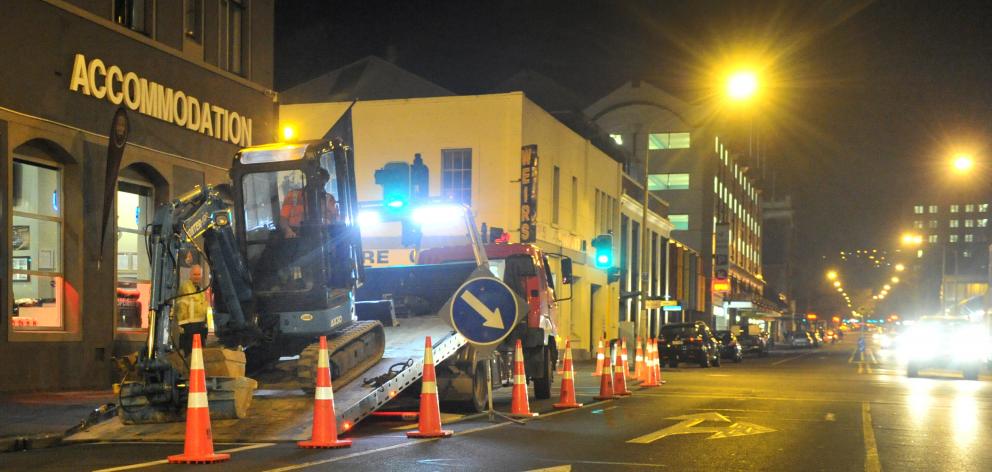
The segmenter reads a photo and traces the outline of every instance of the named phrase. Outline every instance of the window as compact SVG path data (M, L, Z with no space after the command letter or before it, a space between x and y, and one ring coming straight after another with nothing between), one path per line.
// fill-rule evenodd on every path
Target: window
M570 209L571 213L571 226L574 231L578 232L578 195L579 191L578 186L578 178L573 176L571 180L572 180L571 194L571 205Z
M975 208L975 205L973 204L967 204L965 207L965 212L974 212Z
M928 212L932 214L934 214L938 212L938 206L936 205L929 205Z
M14 302L11 324L15 330L60 329L64 327L63 305L62 242L62 204L61 171L57 168L45 166L25 161L15 160L13 164L12 255L10 263L12 271L10 286Z
M964 242L974 242L974 238L973 234L965 234L964 237Z
M653 133L649 134L649 141L648 146L649 150L680 149L686 149L690 148L690 133L685 132L679 133Z
M917 258L922 258L924 253L922 249L918 249L917 252Z
M245 0L221 0L221 15L220 44L224 46L220 60L221 67L233 73L240 75L246 75L245 61L247 50L245 40L248 36L244 34L246 28Z
M934 229L938 228L938 220L929 220L928 223L928 227Z
M922 229L924 226L924 222L920 220L916 220L915 222L914 220L913 227L916 229Z
M472 149L448 149L442 150L442 176L441 193L444 198L460 203L471 204L472 184L471 174L472 166Z
M146 24L146 13L150 10L146 8L146 0L115 0L114 5L113 18L115 22L137 32L147 33Z
M685 214L673 214L669 215L669 219L674 225L674 230L689 230L689 215Z
M924 209L923 205L915 205L914 208L914 214L922 214L924 213Z
M650 191L671 190L685 190L689 189L690 174L686 173L681 173L677 174L653 174L648 177L648 188Z
M185 0L185 17L184 22L185 36L198 43L202 42L202 0Z
M959 209L959 205L955 204L954 205L950 205L950 212L953 213L958 213L960 208Z
M960 223L959 220L950 220L949 223L949 227L952 228L958 228Z
M965 223L965 227L968 228L974 227L974 220L972 219L968 219L963 223Z
M982 218L984 219L978 219L977 222L977 227L983 228L988 227L988 219Z
M958 242L958 235L954 234L953 234L949 236L949 241L950 243L954 243Z
M981 212L987 212L988 210L989 205L987 204L978 204L978 211Z
M117 200L117 324L117 329L147 329L151 287L150 265L146 248L147 226L152 221L153 197L152 187L124 181L118 183Z
M552 205L552 224L559 224L560 208L560 168L554 165L553 170L552 195L553 200Z
M623 138L622 134L612 134L612 133L608 136L618 145L623 145Z
M938 235L929 235L928 238L928 242L931 243L938 243L939 241Z
M971 251L968 251L966 250L962 252L962 256L965 258L971 258L972 256L972 255Z

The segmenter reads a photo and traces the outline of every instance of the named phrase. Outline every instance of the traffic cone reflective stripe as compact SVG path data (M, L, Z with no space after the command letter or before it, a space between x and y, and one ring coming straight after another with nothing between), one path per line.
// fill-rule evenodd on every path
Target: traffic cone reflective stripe
M615 398L613 382L614 381L613 368L612 364L605 364L603 374L601 377L601 381L600 392L598 396L594 397L595 400L606 400Z
M645 380L644 375L644 358L642 346L642 340L639 336L636 341L635 352L635 370L634 377L637 381L642 382Z
M527 384L521 340L517 339L515 347L514 362L514 381L510 416L515 417L532 417L539 415L530 411L528 396Z
M654 338L652 338L647 341L646 348L647 356L644 369L645 370L644 374L645 380L641 383L641 387L654 387L658 386L657 380L655 376L655 366L659 361L656 348L657 347L654 342Z
M423 365L422 388L420 399L418 431L407 432L407 436L413 438L432 438L452 436L453 432L449 430L442 430L437 392L436 379L433 357L433 349L430 335L425 339L425 351Z
M207 396L205 385L205 376L200 335L194 333L191 356L188 401L186 419L186 429L184 449L183 454L168 456L168 463L211 463L225 461L230 458L230 454L222 454L214 453Z
M572 360L572 356L570 346L570 341L566 341L565 351L563 365L560 402L554 404L553 407L557 409L576 408L583 406L576 401L574 381L574 372Z
M336 416L333 403L334 397L332 388L328 350L325 336L321 336L316 376L314 411L311 440L298 442L298 446L304 448L340 448L352 446L352 441L338 439L337 433Z
M623 358L624 347L622 342L618 340L617 344L617 349L615 357L615 363L617 367L614 370L614 394L617 396L628 396L632 394L627 388L626 383L626 370Z
M594 372L591 374L594 376L598 376L602 375L603 368L606 361L604 351L604 340L601 338L599 341L597 350L596 359L596 364Z
M629 374L628 352L627 349L626 340L625 338L620 342L621 350L621 354L622 368L625 375Z

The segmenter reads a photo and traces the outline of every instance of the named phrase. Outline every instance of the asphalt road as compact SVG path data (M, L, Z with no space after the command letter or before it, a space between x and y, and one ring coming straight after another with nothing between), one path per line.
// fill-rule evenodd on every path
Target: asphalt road
M631 398L594 403L598 382L586 372L578 374L581 409L555 412L548 401L531 401L533 409L543 414L523 425L504 422L491 423L483 416L452 417L446 427L456 431L455 437L439 440L411 440L404 436L409 424L378 421L363 423L351 436L356 445L344 450L299 450L292 444L217 444L217 450L233 452L229 462L202 467L214 470L368 470L372 471L455 470L684 470L965 471L992 470L992 399L992 378L985 371L980 381L962 381L959 374L923 372L924 378L910 379L880 352L872 352L863 360L855 351L853 335L845 343L817 349L780 352L765 358L746 358L742 364L725 363L719 368L703 369L686 365L665 371L666 386L636 391ZM161 463L167 455L181 452L181 444L155 443L97 443L0 455L0 470L159 470L179 468ZM508 399L501 397L496 409L508 410Z

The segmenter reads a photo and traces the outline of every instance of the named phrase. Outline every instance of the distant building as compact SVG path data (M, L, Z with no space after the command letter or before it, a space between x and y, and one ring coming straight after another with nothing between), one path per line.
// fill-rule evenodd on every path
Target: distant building
M669 218L674 226L672 236L700 254L701 272L705 276L698 281L704 310L693 315L709 321L720 329L743 322L744 318L774 320L778 318L773 305L763 298L765 283L762 273L762 218L761 192L742 161L716 133L698 123L698 111L681 100L645 82L629 82L586 108L585 113L615 140L616 144L629 151L631 157L624 165L624 171L635 181L647 181L650 192L669 203ZM729 287L711 290L714 274L714 258L721 258L718 270L726 272Z

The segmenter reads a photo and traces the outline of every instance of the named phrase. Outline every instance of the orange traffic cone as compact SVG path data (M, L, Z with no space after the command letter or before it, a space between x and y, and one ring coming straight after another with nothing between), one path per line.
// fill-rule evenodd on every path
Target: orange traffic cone
M626 369L624 368L625 364L623 361L623 344L619 339L616 344L617 345L617 349L615 357L615 363L617 366L614 370L614 395L619 396L628 396L632 394L627 388L626 383Z
M431 337L429 335L425 341L425 349L422 382L422 390L420 400L418 431L407 432L407 436L411 438L425 438L448 437L454 433L450 430L442 430L439 407Z
M625 374L625 376L629 374L629 369L628 354L626 342L626 338L623 338L620 344L622 365L623 371Z
M604 400L616 398L614 394L614 384L613 365L607 362L604 366L603 374L601 377L601 387L599 395L593 398L596 400Z
M553 405L555 409L577 408L582 406L582 403L577 403L576 399L574 381L574 372L570 345L570 341L566 341L565 351L563 365L560 402Z
M647 341L646 348L646 358L644 370L644 374L645 380L641 383L641 387L655 387L659 385L655 376L655 371L654 367L658 360L656 348L657 346L654 341L654 337Z
M214 453L205 380L205 375L200 335L194 334L192 348L186 421L185 445L183 454L168 456L168 463L214 463L228 460L231 455Z
M596 359L596 364L594 372L591 374L594 376L602 376L603 367L606 362L604 351L604 341L602 337L599 341L597 350Z
M538 416L538 414L530 412L528 397L527 380L525 370L521 341L519 338L516 342L514 358L514 378L510 416L522 418Z
M659 352L658 347L658 340L659 339L655 338L654 343L654 349L656 353L656 359L654 363L655 370L654 373L654 379L658 385L662 385L666 383L666 381L662 379L660 357L657 353Z
M634 377L637 381L642 382L645 380L644 373L644 356L642 346L642 340L639 336L636 342L637 342L635 350L635 372Z
M316 383L312 435L312 440L298 442L298 446L304 448L338 448L349 447L353 444L351 440L339 440L337 436L337 429L328 353L327 349L326 336L321 336L316 378Z

